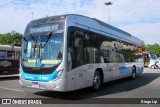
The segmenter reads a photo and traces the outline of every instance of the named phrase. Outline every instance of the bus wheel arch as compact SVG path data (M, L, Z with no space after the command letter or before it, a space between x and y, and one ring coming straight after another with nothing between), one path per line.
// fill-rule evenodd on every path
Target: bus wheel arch
M96 69L94 74L93 81L93 89L95 90L99 90L101 88L103 81L104 75L103 74L103 70L101 68L97 68L99 69Z

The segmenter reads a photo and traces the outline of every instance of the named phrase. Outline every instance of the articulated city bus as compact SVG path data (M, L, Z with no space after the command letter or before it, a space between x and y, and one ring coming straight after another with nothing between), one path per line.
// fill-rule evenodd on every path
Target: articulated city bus
M20 58L20 52L21 48L16 46L12 47L14 46L6 45L0 45L0 77L12 76L16 76L19 75L19 65L20 63L19 64Z
M143 71L144 62L136 58L136 53L142 53L142 44L141 40L124 31L107 24L96 19L84 16L71 14L69 15L64 15L49 17L31 21L27 26L24 35L22 42L22 54L20 68L20 83L22 87L28 87L42 89L46 90L61 91L71 91L81 89L87 87L93 87L93 89L97 90L101 87L103 83L114 80L122 78L129 77L135 79L137 75L141 74Z

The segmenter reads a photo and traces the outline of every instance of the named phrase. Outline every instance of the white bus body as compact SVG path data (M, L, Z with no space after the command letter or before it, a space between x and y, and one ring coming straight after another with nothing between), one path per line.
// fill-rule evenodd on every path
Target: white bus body
M142 52L141 46L142 46L141 40L121 30L95 19L79 15L62 15L60 16L48 17L43 19L35 20L28 24L25 33L24 38L27 40L23 40L22 45L22 55L20 73L20 83L22 87L27 87L43 89L47 90L60 91L71 91L81 89L87 87L93 86L95 90L99 89L102 83L126 77L132 76L134 79L136 75L143 73L143 61L139 61L135 59L134 53L138 52L138 53ZM48 27L39 28L41 27L31 28L33 23L37 27L39 23L42 25L47 23L62 22L57 20L64 20L64 28L60 29L57 27L61 25L55 25L51 27L51 25L45 25ZM41 36L41 32L52 31L49 29L54 29L53 32L49 32L49 37L43 41L43 37ZM61 57L53 60L49 51L51 51L58 56L57 52L61 52ZM30 54L37 52L40 57L35 56ZM32 50L27 45L31 43L33 46ZM63 40L59 38L62 33L63 35ZM57 29L59 34L54 35ZM49 50L44 52L44 49ZM40 46L34 44L41 44ZM58 46L56 46L53 48L54 44ZM48 53L47 59L45 57ZM49 71L53 68L52 72ZM42 42L36 42L40 40ZM130 55L132 51L133 55ZM45 44L44 47L41 45ZM54 49L58 51L53 51ZM45 56L43 54L46 52ZM53 45L49 45L53 43Z

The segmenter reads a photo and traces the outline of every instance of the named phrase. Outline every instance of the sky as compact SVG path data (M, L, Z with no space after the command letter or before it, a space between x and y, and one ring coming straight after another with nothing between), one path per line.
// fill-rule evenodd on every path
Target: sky
M109 23L109 14L110 12L110 24L113 26L123 30L139 38L145 42L145 44L152 44L156 43L160 44L160 4L159 0L0 0L0 34L1 34L13 31L13 30L19 32L23 34L26 26L32 19L32 12L33 14L33 19L43 18L44 17L57 15L68 14L77 14L84 15L89 17L98 19L106 23ZM112 2L113 4L109 6L109 12L108 11L108 7L104 3L106 2Z

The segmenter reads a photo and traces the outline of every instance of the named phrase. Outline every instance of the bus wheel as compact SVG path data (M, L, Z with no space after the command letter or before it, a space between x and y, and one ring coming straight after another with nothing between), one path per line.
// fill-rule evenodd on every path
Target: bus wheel
M155 69L154 64L153 66L152 64L151 69Z
M134 79L132 80L136 79L136 67L133 67L132 70L132 74L131 79Z
M100 71L95 71L94 77L93 80L93 89L95 90L99 90L102 84L102 81L101 76L99 72Z

